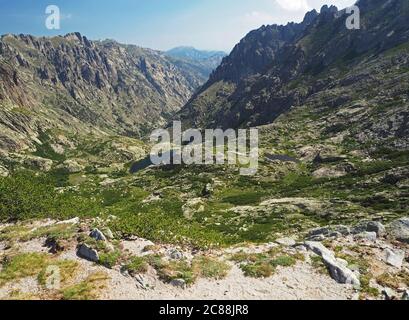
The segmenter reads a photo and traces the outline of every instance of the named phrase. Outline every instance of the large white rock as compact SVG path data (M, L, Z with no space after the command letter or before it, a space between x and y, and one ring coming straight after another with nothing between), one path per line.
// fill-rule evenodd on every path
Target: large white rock
M402 268L403 263L405 256L405 252L402 250L394 250L394 251L388 248L386 249L385 250L385 262L390 265L399 269Z
M357 234L355 237L356 239L365 240L373 242L375 242L377 238L377 233L375 232L364 232Z
M281 238L276 240L275 242L283 246L289 246L287 247L295 246L296 242L293 238L287 237L285 238Z
M64 224L73 224L71 225L79 224L80 220L79 217L75 217L75 218L68 220L61 221L56 223L57 225Z
M305 242L305 244L308 249L312 251L316 254L322 257L324 263L329 270L331 277L339 283L344 284L351 284L358 287L360 286L360 281L355 273L346 266L344 261L337 259L332 251L326 248L322 243L310 241Z

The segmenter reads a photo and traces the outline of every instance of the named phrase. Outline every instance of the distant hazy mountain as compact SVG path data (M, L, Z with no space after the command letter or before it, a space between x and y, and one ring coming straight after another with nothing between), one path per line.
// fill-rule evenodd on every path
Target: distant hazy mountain
M214 58L214 59L218 58L221 59L227 55L225 52L221 51L208 51L195 49L194 47L182 46L181 47L177 47L170 50L165 53L168 55L177 58L181 58L195 60L195 61L208 60Z
M210 51L198 50L192 47L181 46L170 50L164 53L169 58L184 72L185 77L188 78L193 86L199 87L208 80L211 73L219 66L223 59L227 54L222 51Z

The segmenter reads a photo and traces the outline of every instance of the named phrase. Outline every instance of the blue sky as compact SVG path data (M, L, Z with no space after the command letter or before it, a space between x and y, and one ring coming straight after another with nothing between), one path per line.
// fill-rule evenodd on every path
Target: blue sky
M0 0L0 34L11 33L22 33L47 36L78 31L92 39L101 39L110 38L125 43L130 43L161 50L166 50L176 46L189 45L202 49L230 51L237 42L250 31L264 24L284 24L290 21L301 21L305 12L313 8L319 9L323 4L333 4L343 8L353 4L356 0ZM48 30L45 26L46 15L45 10L48 5L56 5L60 8L62 17L60 30Z

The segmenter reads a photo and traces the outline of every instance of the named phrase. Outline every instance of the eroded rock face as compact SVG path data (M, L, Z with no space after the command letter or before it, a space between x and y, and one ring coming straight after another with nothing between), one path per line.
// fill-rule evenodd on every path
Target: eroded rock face
M23 35L5 35L0 37L0 131L0 149L16 151L34 147L34 137L51 128L77 129L86 132L86 126L91 125L103 130L108 129L117 133L141 136L149 129L165 123L169 114L176 112L186 103L197 87L203 83L203 79L197 79L194 68L183 69L171 59L157 51L132 46L122 45L114 41L91 41L78 33L50 38L40 38ZM62 145L52 144L51 148L58 154L64 153ZM40 115L39 110L43 111L47 118Z
M236 128L242 126L255 126L270 123L292 108L304 105L310 105L314 108L321 108L324 104L333 110L344 108L351 104L358 109L353 101L356 91L369 93L371 97L379 96L379 101L390 93L370 90L382 83L397 83L395 75L385 76L386 71L391 68L387 63L377 58L362 63L362 69L356 67L362 57L372 57L371 52L376 51L380 53L407 41L407 13L402 11L406 0L398 0L392 2L360 0L361 18L366 20L365 30L352 34L341 21L347 18L346 11L340 11L335 7L325 8L319 13L314 10L307 14L303 22L296 24L264 26L249 33L233 50L212 75L208 81L180 112L181 117L187 125L195 125L199 127L210 127ZM407 102L405 107L399 107L383 116L381 120L369 122L369 116L365 112L365 108L361 108L361 114L344 117L340 114L336 122L331 122L327 128L329 134L349 131L351 122L358 128L353 134L365 141L375 141L376 138L384 139L400 136L408 137ZM341 75L333 72L339 60L344 60L346 67L350 61L357 62L348 74ZM402 53L403 59L394 59L391 63L406 65L407 53ZM300 76L307 74L312 75L307 81L300 81ZM373 72L376 68L386 70L381 73ZM405 84L398 90L403 93L403 87L408 85L405 79ZM322 33L323 29L330 30L327 35ZM381 25L380 21L388 21Z
M84 170L85 168L85 166L78 163L77 161L71 159L69 160L64 161L64 163L60 167L66 170L70 173L78 173Z
M51 170L53 163L53 161L49 159L45 159L40 157L28 156L24 159L24 164L29 167L31 167L38 170L47 172Z

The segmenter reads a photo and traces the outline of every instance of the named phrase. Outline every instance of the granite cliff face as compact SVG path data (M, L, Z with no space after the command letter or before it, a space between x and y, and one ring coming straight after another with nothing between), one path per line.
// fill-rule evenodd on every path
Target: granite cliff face
M405 93L408 83L408 72L409 6L407 1L400 0L382 1L377 0L373 1L362 0L357 3L361 12L361 30L350 30L346 28L347 12L333 7L324 6L319 13L315 11L309 12L302 23L297 24L291 23L285 26L264 26L257 30L251 32L240 42L210 77L209 81L199 90L179 114L186 126L234 128L261 125L271 123L281 115L287 112L293 107L308 105L313 109L317 109L329 107L333 110L351 106L360 98L367 103L377 106L383 105L392 99L398 101L402 98L402 103L390 104L388 111L396 120L390 119L400 135L407 135L408 129L404 121L407 108ZM354 124L358 127L382 127L386 123L373 122L373 117L367 117L365 125L361 122Z
M17 150L29 147L41 132L51 129L75 129L79 132L86 132L90 127L95 131L101 130L105 132L140 137L153 128L164 124L170 115L177 111L190 98L197 86L201 85L203 81L187 70L183 70L160 52L129 45L122 45L114 41L91 41L77 33L62 37L46 38L38 38L28 35L5 35L0 38L0 126L1 130L0 147L7 150Z

